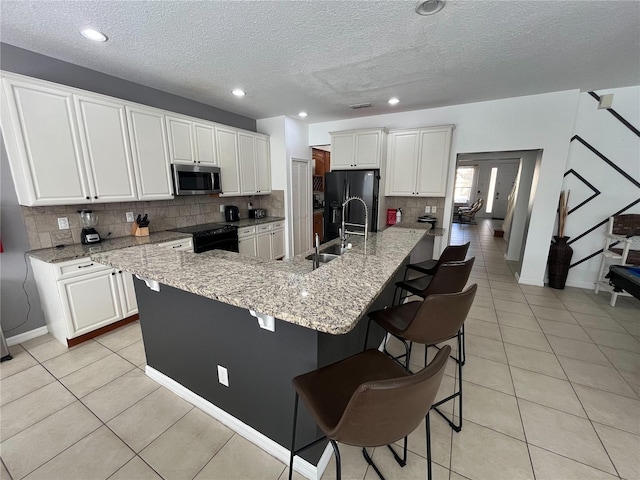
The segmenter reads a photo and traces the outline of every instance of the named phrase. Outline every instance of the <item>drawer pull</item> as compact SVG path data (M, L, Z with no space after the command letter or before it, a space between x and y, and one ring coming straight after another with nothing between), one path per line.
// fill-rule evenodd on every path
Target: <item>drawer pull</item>
M183 246L181 243L180 245L176 245L172 247L173 249L182 247Z
M83 265L79 265L78 268L86 268L94 265L94 263L89 263L91 264Z

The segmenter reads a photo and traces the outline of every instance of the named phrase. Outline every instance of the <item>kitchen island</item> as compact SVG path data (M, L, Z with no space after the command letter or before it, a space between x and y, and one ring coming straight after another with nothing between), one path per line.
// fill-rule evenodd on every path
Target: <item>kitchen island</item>
M408 256L426 233L425 229L392 228L370 235L365 249L360 238L352 240L354 247L341 256L315 270L302 253L289 261L273 261L222 251L199 253L165 251L143 246L92 255L93 260L140 276L135 285L147 361L147 374L238 432L285 463L288 457L294 394L290 383L293 377L362 350L367 321L361 321L368 311L391 305L395 281L402 277ZM324 444L302 454L304 460L296 459L295 469L311 479L321 473L329 457L323 454ZM298 437L301 444L319 437L320 433L310 416L303 412L298 421ZM228 375L228 387L219 382L219 366L225 368ZM383 331L374 331L370 338L372 347L382 339Z

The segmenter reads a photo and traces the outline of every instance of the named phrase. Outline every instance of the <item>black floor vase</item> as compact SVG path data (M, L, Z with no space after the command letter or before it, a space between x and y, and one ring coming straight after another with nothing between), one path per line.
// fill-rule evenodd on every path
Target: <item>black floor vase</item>
M570 266L573 250L567 243L569 237L562 237L554 236L554 241L551 245L548 259L549 287L557 289L564 289Z

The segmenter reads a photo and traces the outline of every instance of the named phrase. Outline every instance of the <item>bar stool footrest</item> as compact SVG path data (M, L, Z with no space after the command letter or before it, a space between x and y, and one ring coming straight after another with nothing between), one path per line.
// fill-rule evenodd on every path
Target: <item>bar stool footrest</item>
M362 451L363 455L368 464L372 467L378 476L381 480L386 480L382 473L375 464L364 447L363 446Z

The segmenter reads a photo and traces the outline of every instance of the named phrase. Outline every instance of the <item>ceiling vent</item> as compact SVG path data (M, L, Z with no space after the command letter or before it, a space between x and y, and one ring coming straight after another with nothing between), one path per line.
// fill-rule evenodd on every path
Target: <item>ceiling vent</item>
M371 103L367 102L364 103L352 104L348 106L352 109L358 109L371 107Z

